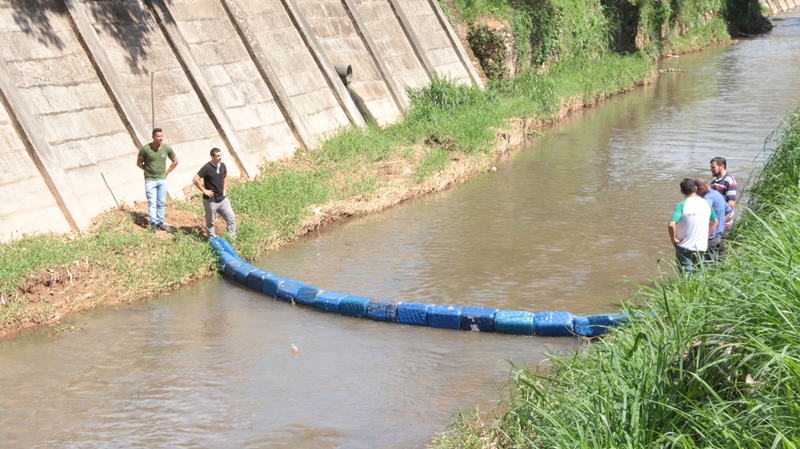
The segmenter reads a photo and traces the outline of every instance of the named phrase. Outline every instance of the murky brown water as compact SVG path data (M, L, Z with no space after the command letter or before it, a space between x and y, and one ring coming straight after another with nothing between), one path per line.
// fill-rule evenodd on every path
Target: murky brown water
M0 447L23 448L173 447L178 448L284 447L303 448L419 448L450 422L454 413L479 403L483 411L495 404L509 371L507 360L536 366L546 350L576 350L579 341L571 338L539 338L463 332L371 322L299 308L265 298L222 278L198 284L134 309L98 312L72 321L80 331L54 335L40 333L0 344ZM351 222L271 255L258 266L330 290L378 298L542 311L567 310L578 313L615 312L614 300L629 289L622 279L644 282L658 274L657 259L674 257L665 229L669 214L680 197L677 183L685 176L707 175L708 160L718 155L728 158L730 171L742 187L759 160L764 140L800 98L800 13L776 19L777 27L769 36L666 61L663 65L684 71L664 74L654 86L611 100L560 125L492 172L443 194L414 201L377 216Z

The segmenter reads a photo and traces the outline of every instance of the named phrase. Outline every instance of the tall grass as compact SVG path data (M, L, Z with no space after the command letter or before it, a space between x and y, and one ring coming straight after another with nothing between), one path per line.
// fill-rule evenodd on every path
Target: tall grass
M642 286L626 307L644 309L626 326L589 345L583 353L566 356L550 355L551 367L546 371L515 370L513 389L497 422L483 430L484 438L496 442L499 447L629 448L658 447L792 448L800 445L800 322L800 205L797 180L800 125L800 108L789 117L777 137L774 151L752 187L758 205L741 218L730 256L719 265L708 268L691 277L662 276L651 286ZM436 440L434 447L448 447L453 434L475 435L474 422L462 422Z

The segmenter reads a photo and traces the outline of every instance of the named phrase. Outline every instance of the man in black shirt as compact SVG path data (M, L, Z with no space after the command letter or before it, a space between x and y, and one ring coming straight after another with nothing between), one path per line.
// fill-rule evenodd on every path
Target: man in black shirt
M236 240L236 219L229 200L226 196L228 179L226 166L222 161L221 149L214 148L210 151L211 161L203 166L193 178L193 183L203 194L203 202L206 218L206 227L209 239L215 237L214 226L216 215L218 212L227 223L228 232L232 240Z

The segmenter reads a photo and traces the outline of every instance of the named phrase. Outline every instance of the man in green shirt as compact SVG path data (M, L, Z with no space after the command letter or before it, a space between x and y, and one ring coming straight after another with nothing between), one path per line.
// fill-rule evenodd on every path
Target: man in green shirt
M138 153L137 166L144 171L146 195L148 203L149 222L152 231L168 229L164 221L164 212L167 193L167 176L178 164L178 159L170 146L163 143L163 133L161 128L154 128L152 134L153 141L143 146ZM166 161L168 157L171 163L167 168Z

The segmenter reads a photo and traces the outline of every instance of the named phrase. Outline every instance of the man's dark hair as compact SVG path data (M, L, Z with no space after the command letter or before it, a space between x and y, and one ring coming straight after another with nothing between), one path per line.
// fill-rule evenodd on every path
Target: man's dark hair
M681 181L680 185L681 191L684 195L689 195L693 193L695 191L696 187L694 179L690 178L685 178Z
M160 133L163 132L161 128L154 128L152 132L152 136L155 136L156 133Z
M219 153L222 151L219 148L215 147L210 150L210 155L213 156L217 153Z
M709 162L712 163L716 163L716 165L721 166L726 169L727 169L727 163L725 158L721 157L715 157Z

